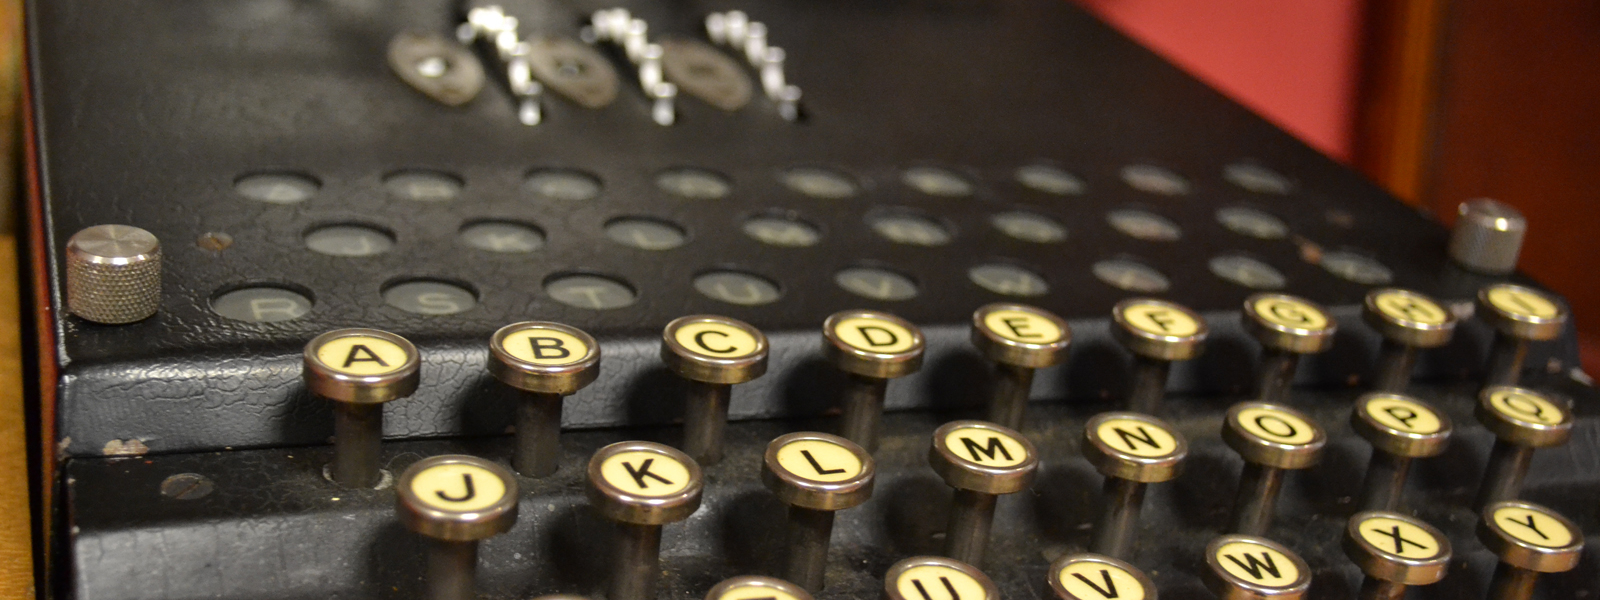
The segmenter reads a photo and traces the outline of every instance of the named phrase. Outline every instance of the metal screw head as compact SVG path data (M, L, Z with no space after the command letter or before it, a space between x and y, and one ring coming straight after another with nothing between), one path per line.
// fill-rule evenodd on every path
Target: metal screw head
M214 491L214 483L208 478L202 475L193 473L180 473L165 478L160 485L160 493L166 497L181 500L195 500L206 496Z
M710 315L692 315L673 320L663 330L660 355L664 363L672 370L686 379L716 384L740 384L757 378L766 372L769 348L766 336L754 326L732 318Z
M1245 328L1266 347L1275 350L1303 354L1323 352L1332 346L1337 328L1337 323L1324 307L1307 299L1283 294L1255 294L1245 300L1243 312Z
M197 241L197 246L205 250L216 252L225 250L233 245L234 241L231 235L224 232L207 232L199 237Z
M1053 366L1065 360L1071 341L1071 329L1065 321L1054 314L1039 308L1020 304L997 303L982 306L972 314L971 341L988 360L1024 368L1043 368Z
M1351 428L1374 446L1375 450L1399 457L1418 458L1439 455L1448 445L1453 427L1449 416L1423 401L1402 394L1379 392L1362 395L1357 401L1351 417Z
M514 525L517 517L519 495L516 477L504 466L478 457L459 455L444 455L426 458L408 467L401 475L396 485L398 518L409 529L433 538L451 541L476 541L507 531Z
M764 454L761 475L765 486L787 504L817 510L835 511L857 506L871 497L875 480L875 463L870 453L859 445L839 436L812 432L797 432L781 436L770 442Z
M703 485L702 469L692 458L675 448L652 442L631 441L612 444L597 451L588 463L586 492L591 503L601 515L611 520L640 525L659 525L685 519L700 507Z
M1244 402L1232 406L1225 417L1222 432L1222 439L1248 462L1270 468L1301 469L1315 465L1320 459L1320 453L1327 440L1326 435L1320 426L1304 414L1292 409L1261 402Z
M973 420L963 420L947 423L934 432L928 454L930 465L953 488L991 494L1009 494L1027 489L1035 478L1039 464L1036 447L1024 436L1013 430L991 423Z
M514 388L530 392L568 395L576 392L596 380L600 369L600 347L592 337L579 329L557 323L529 321L508 325L495 332L491 338L488 368L496 379Z
M1549 508L1529 502L1512 500L1491 504L1483 510L1477 529L1478 539L1499 557L1501 561L1514 567L1544 573L1564 572L1577 566L1584 546L1584 537L1576 524Z
M1203 317L1180 304L1149 298L1133 298L1119 302L1113 309L1113 336L1133 353L1151 359L1169 361L1189 360L1200 355L1209 332Z
M823 326L823 355L846 372L867 377L882 378L899 378L919 371L923 359L925 339L919 328L910 322L888 313L866 310L849 310L833 314L827 318Z
M1500 439L1516 445L1530 447L1551 447L1563 444L1572 436L1573 417L1566 404L1529 389L1512 386L1489 386L1480 392L1475 414L1479 421Z
M1528 287L1507 283L1498 283L1482 288L1477 297L1478 313L1500 333L1519 339L1534 341L1545 341L1554 339L1560 335L1569 317L1569 310L1566 303L1554 295Z
M1425 585L1434 583L1446 576L1452 552L1449 540L1443 533L1420 519L1388 511L1370 511L1356 514L1348 521L1343 546L1347 556L1361 568L1364 573L1377 579L1408 585Z
M142 320L155 314L160 307L162 254L158 239L147 230L125 225L107 224L85 228L72 236L66 244L66 298L69 311L88 321L107 324L126 324Z

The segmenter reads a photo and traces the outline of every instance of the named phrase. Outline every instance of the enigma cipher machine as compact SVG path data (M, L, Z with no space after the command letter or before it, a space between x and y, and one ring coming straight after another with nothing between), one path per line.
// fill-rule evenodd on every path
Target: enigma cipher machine
M1061 0L49 0L29 3L28 237L34 286L40 489L50 597L79 600L300 599L981 600L1597 598L1600 560L1583 548L1600 529L1600 399L1578 367L1572 318L1563 299L1514 271L1525 220L1494 200L1469 200L1449 231Z

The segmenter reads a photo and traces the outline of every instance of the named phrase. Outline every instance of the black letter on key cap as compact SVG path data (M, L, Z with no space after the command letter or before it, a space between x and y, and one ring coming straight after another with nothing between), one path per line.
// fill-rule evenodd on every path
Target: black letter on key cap
M1404 537L1401 535L1399 526L1392 526L1391 530L1387 531L1380 529L1375 529L1369 530L1377 533L1391 537L1394 541L1396 554L1403 554L1405 544L1417 545L1420 550L1429 550L1428 546Z
M1043 334L1035 333L1024 333L1024 329L1028 328L1030 324L1030 320L1023 318L1006 318L1001 321L1012 331L1015 336L1023 338L1034 338L1043 337Z
M1545 540L1551 539L1537 527L1535 516L1529 513L1526 517L1526 522L1518 521L1513 517L1509 516L1505 517L1505 520L1525 527L1531 530Z
M635 469L631 463L624 461L623 465L625 469L641 489L645 489L649 486L645 481L646 477L653 478L666 485L671 485L674 483L661 476L650 471L654 458L644 460L640 468Z
M1121 597L1117 591L1113 580L1106 569L1101 569L1100 573L1106 588L1102 588L1097 584L1079 573L1073 573L1073 576L1077 578L1100 594L1103 598L1112 599Z
M1410 421L1420 417L1416 412L1408 408L1400 406L1393 406L1383 409L1383 410L1397 420L1404 424L1407 429L1415 429Z
M536 359L556 359L571 357L571 351L565 348L563 340L551 337L530 337L530 342L532 346L532 351Z
M1262 570L1264 570L1274 578L1282 576L1270 553L1262 552L1263 561L1258 561L1255 555L1244 553L1247 563L1242 562L1233 555L1223 555L1242 569L1246 570L1255 580L1263 580Z
M939 578L950 594L949 600L959 600L960 596L953 585L947 577L942 576ZM934 600L928 592L927 592L920 579L913 579L912 581L914 586L921 594L924 600Z
M716 335L724 338L729 337L727 333L711 330L698 332L694 337L695 343L708 352L719 354L724 354L734 352L738 349L732 346L721 349L715 349L708 345L704 338L709 335Z
M366 346L362 344L357 344L352 346L343 365L344 368L350 368L354 363L361 362L375 362L379 365L385 367L391 366Z
M448 495L442 490L436 490L436 495L443 500L450 502L464 502L475 497L475 489L471 475L463 472L462 476L465 490L463 495L459 497L452 497Z
M1154 438L1150 433L1141 426L1135 426L1139 433L1137 434L1132 433L1120 427L1115 427L1114 430L1122 439L1129 450L1137 450L1139 446L1133 442L1140 441L1158 450L1163 448Z
M873 347L888 346L895 344L899 341L895 333L885 328L874 326L858 326L858 330L862 335L865 341ZM879 333L888 337L887 341L881 341L874 337L873 333Z
M997 455L1003 455L1007 461L1015 460L1009 452L997 437L991 436L988 440L988 446L981 446L968 437L960 437L961 440L971 456L974 462L982 463L986 459L978 457L981 452L989 460L996 460Z
M845 469L841 468L828 469L823 467L808 450L801 450L801 453L819 475L827 475L845 472ZM751 599L758 600L760 599Z

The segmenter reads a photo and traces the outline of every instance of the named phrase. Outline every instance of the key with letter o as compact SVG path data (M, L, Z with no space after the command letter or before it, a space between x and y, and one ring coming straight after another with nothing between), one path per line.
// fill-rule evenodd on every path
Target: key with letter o
M1302 559L1288 548L1265 538L1235 534L1219 537L1208 544L1206 551L1207 569L1202 572L1203 583L1221 600L1296 600L1303 598L1309 588L1311 579L1310 569Z
M816 592L824 587L828 550L836 511L847 509L865 502L872 494L876 471L872 456L857 444L841 437L822 433L800 432L783 435L770 442L763 457L761 477L766 487L788 506L788 553L784 576L806 590Z
M474 589L478 541L508 531L516 523L519 494L515 476L499 464L471 456L447 455L427 458L415 463L403 472L396 484L397 510L400 520L407 528L428 538L427 583L429 600L471 600L476 597Z
M1031 485L1038 468L1037 450L1028 439L1016 431L983 421L964 420L947 423L934 432L928 455L930 466L955 490L946 535L945 555L974 566L982 566L998 496L1023 491Z
M876 449L888 380L914 374L922 365L925 340L919 328L908 321L887 313L865 310L849 310L830 315L823 325L823 355L849 375L844 392L840 435L858 444L870 452Z
M1337 330L1337 323L1325 308L1307 299L1283 294L1255 294L1245 300L1243 312L1245 328L1262 344L1262 355L1259 373L1256 399L1264 402L1281 403L1286 401L1301 355L1325 352L1331 347Z
M1572 434L1573 418L1566 404L1529 389L1510 386L1491 386L1480 391L1475 413L1478 420L1496 436L1482 483L1474 505L1478 510L1494 502L1516 499L1520 494L1535 449L1564 445Z
M1135 358L1128 397L1128 410L1149 414L1158 414L1165 393L1171 362L1189 360L1201 355L1208 330L1205 320L1197 313L1179 304L1148 298L1135 298L1119 302L1113 309L1112 335L1133 353Z
M1442 453L1448 445L1453 427L1448 416L1428 403L1402 394L1375 392L1363 395L1357 401L1351 417L1351 426L1356 433L1371 443L1373 447L1359 505L1364 510L1398 511L1409 470L1414 459L1435 456Z
M1481 289L1477 297L1478 313L1495 329L1496 334L1487 363L1485 385L1516 385L1520 379L1530 344L1536 341L1548 341L1557 338L1564 328L1569 316L1569 310L1565 302L1551 294L1527 287L1508 283L1497 283Z
M651 442L619 442L602 448L592 456L587 468L587 495L591 504L599 514L615 523L617 532L608 600L653 600L660 571L660 543L663 524L684 520L700 507L703 482L702 469L693 459L677 449Z
M1577 525L1549 508L1534 503L1519 501L1495 502L1484 509L1477 530L1479 540L1499 557L1500 563L1491 582L1489 598L1493 600L1531 600L1539 573L1556 573L1571 570L1579 564L1584 544L1584 537Z
M1094 531L1090 548L1092 552L1126 560L1133 553L1132 534L1137 525L1147 484L1172 480L1180 473L1182 462L1187 454L1187 443L1182 435L1165 422L1145 414L1129 412L1112 412L1095 415L1086 424L1082 450L1085 457L1106 478L1104 486L1104 506Z
M1087 553L1063 556L1052 564L1049 571L1051 587L1059 600L1158 600L1157 589L1144 573L1129 563L1110 557Z
M1394 288L1384 288L1371 291L1364 299L1363 320L1383 337L1373 385L1373 390L1403 393L1411 378L1419 349L1433 348L1445 345L1452 338L1457 318L1439 302L1419 292Z
M1366 576L1361 589L1360 600L1390 600L1404 597L1407 586L1432 584L1445 577L1451 557L1451 547L1448 539L1442 532L1417 518L1385 511L1370 511L1356 514L1348 522L1343 546L1348 557L1359 566Z
M578 329L551 322L523 322L505 326L491 336L489 370L496 379L521 393L516 414L516 447L512 463L517 472L528 477L545 477L557 471L560 450L559 441L563 398L576 392L596 380L600 366L600 347L592 337Z
M997 588L990 578L975 567L950 558L921 556L904 559L892 566L885 575L883 599L888 600L1000 600Z
M1064 320L1050 312L1032 306L996 302L982 307L973 313L971 337L973 344L984 356L995 364L995 379L990 390L989 421L1014 430L1020 430L1036 369L1054 366L1065 360L1071 340L1071 329Z
M327 474L336 484L352 487L372 487L380 482L379 454L383 433L381 404L412 395L418 387L420 358L416 347L402 336L379 330L355 328L331 331L313 338L305 347L303 375L307 388L314 395L334 402L334 459Z
M1274 515L1276 500L1282 487L1286 471L1309 468L1319 461L1326 438L1323 430L1302 413L1284 407L1258 402L1247 402L1234 405L1225 416L1222 439L1245 460L1233 509L1232 532L1250 535L1264 535L1270 527Z
M684 451L704 466L720 462L723 452L723 440L733 385L756 379L766 372L769 351L767 337L753 326L731 318L711 315L695 315L675 319L665 327L662 338L661 357L668 367L687 381L688 389L685 416Z

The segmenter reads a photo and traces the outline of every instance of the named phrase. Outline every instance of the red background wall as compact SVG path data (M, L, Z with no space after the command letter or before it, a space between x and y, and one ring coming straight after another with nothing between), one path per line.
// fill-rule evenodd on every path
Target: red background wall
M1366 0L1318 0L1310 2L1274 0L1075 0L1112 25L1327 154L1349 163L1359 75L1362 16Z

